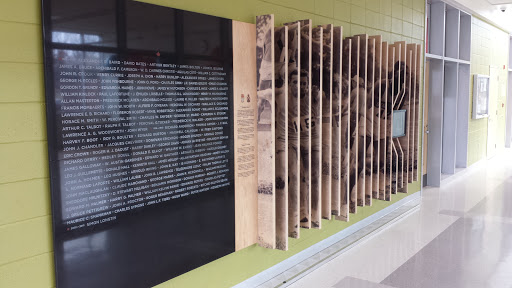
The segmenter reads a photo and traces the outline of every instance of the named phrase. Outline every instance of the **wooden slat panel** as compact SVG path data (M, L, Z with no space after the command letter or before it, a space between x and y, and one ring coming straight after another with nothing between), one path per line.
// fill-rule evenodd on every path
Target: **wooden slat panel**
M234 113L234 132L241 128L250 128L246 131L253 131L246 134L243 138L235 137L234 141L235 177L235 250L240 250L257 242L258 228L258 199L257 186L258 182L257 173L257 129L256 125L257 101L240 101L241 94L247 98L256 96L256 28L254 24L233 21L233 92L235 96L233 101ZM248 159L243 162L245 168L241 168L239 159Z
M323 45L323 27L316 27L312 29L312 37L311 88L311 179L311 228L321 228L321 195L322 189L321 172L322 138L322 127L321 123L322 113L322 66L323 59L322 55Z
M366 115L365 119L366 121L365 138L366 142L365 155L365 205L370 206L372 205L373 191L373 153L374 139L373 135L374 131L374 101L375 63L375 39L371 37L368 38L367 59L367 70L366 93Z
M415 79L416 71L416 44L408 44L407 49L409 52L409 58L408 65L410 77L409 82L409 106L411 111L410 116L408 120L409 128L409 164L408 183L412 183L414 180L414 164L417 160L415 156L417 153L417 149L415 145L415 134L417 134L417 129L419 129L415 126L416 120L416 115L418 112L415 104L416 102Z
M301 168L300 199L300 225L304 228L311 228L311 163L311 131L310 127L311 111L311 58L312 44L311 40L312 20L303 20L298 22L300 22L301 26L300 61L301 65L300 70L300 103L300 113L301 117L300 122L300 164Z
M407 110L406 114L410 114L409 99L410 94L408 89L409 85L410 75L408 67L408 59L407 44L403 41L399 42L397 42L400 46L400 60L397 64L399 67L399 79L398 83L399 87L398 92L396 97L395 110ZM398 157L398 176L397 189L401 192L407 192L409 158L409 130L408 119L410 119L410 115L406 115L405 132L405 136L397 138L400 143L400 149L397 149Z
M351 115L352 111L351 106L351 70L352 64L351 60L352 52L352 39L348 38L343 40L341 55L342 60L341 91L341 100L340 123L340 148L340 191L341 207L339 220L349 221L349 208L351 204L350 195L350 183L355 182L350 178L352 170L351 165L351 142L352 138L351 125Z
M342 27L334 27L332 32L333 36L332 49L332 97L331 112L332 116L331 125L332 132L331 137L331 151L332 155L331 168L331 204L330 208L331 214L336 217L340 216L341 210L341 184L341 164L340 160L341 154L341 119L342 103L341 99L342 79Z
M394 102L395 90L395 79L394 81L395 73L395 58L396 54L395 52L396 48L394 44L388 46L388 78L387 97L386 104L387 106L386 137L386 187L385 191L386 195L386 200L389 201L391 200L392 183L393 172L393 153L392 128L392 114Z
M366 122L367 124L366 115L367 111L366 104L367 96L366 91L367 83L367 67L368 35L364 34L365 35L355 35L359 40L359 68L358 73L359 81L357 86L358 88L358 152L358 162L357 166L358 172L358 176L357 185L358 187L357 206L365 206L366 202L365 184L366 164Z
M399 148L396 146L400 144L399 143L398 141L392 141L392 146L393 152L392 159L393 157L392 164L392 169L391 194L397 194L397 187L399 171L398 169L399 155Z
M275 28L274 37L275 64L274 68L275 74L275 109L276 113L275 144L275 151L276 155L275 162L275 170L276 176L275 180L276 186L276 248L282 250L288 250L288 155L288 61L288 27L283 27Z
M289 176L288 195L288 237L299 238L300 234L300 170L299 150L300 146L300 104L299 100L300 78L300 23L288 25L288 77L288 172Z
M379 190L380 200L388 200L386 197L386 185L387 155L387 148L388 144L387 137L387 122L388 114L387 110L388 104L388 91L391 89L389 84L388 75L388 54L389 48L387 42L382 42L382 60L381 64L382 66L381 79L382 83L381 88L381 104L380 136L380 157Z
M371 100L373 105L373 133L372 131L373 139L372 178L372 197L375 199L381 199L379 188L380 168L380 145L381 141L380 134L380 126L383 114L381 110L381 90L383 90L382 80L381 82L382 74L382 37L379 35L369 37L375 41L375 52L373 57L375 62L374 69L373 91Z
M401 52L402 48L402 42L395 42L395 51L394 74L394 81L393 110L398 110L400 106L401 101L403 98L404 89L403 91L403 68L401 62L404 58ZM393 170L398 171L396 175L392 178L397 178L397 182L393 184L394 189L392 189L392 193L403 186L403 171L402 167L403 159L400 158L402 155L397 148L395 139L392 139L395 145L397 158L393 161ZM391 118L391 124L393 121Z
M350 135L350 156L349 165L350 169L349 176L350 204L350 213L357 213L358 195L358 165L359 119L359 62L360 64L359 58L360 42L358 37L351 37L351 56L350 79Z
M414 149L415 149L414 153L415 161L413 164L413 181L418 181L419 173L418 164L420 157L419 152L420 154L419 146L420 142L419 141L419 136L422 130L420 124L421 120L419 119L420 115L420 100L421 94L420 90L421 68L421 62L422 54L421 45L417 44L416 47L416 60L414 78L414 82L413 82L415 94L415 99L414 104L416 112L414 122L415 131L414 136Z
M257 119L258 137L258 242L262 247L271 248L275 248L276 244L275 209L275 148L274 144L275 134L275 108L274 106L275 100L274 47L274 15L264 15L256 17L256 42L257 52L256 57L257 73L257 85L258 115Z
M321 121L322 129L322 152L321 165L322 189L321 200L322 205L321 214L322 218L331 220L331 182L332 166L331 164L333 156L332 147L332 125L333 121L332 108L332 94L333 85L332 80L333 72L333 25L330 24L322 26L323 30L322 71L322 82L321 101L322 117Z

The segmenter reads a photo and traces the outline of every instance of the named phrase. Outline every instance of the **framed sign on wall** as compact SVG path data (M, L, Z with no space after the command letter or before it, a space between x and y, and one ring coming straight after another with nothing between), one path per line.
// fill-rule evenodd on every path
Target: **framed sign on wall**
M489 95L490 81L490 77L486 75L474 74L473 77L473 108L472 119L478 119L485 118L489 116Z
M45 81L56 278L56 287L146 287L153 286L235 251L235 230L233 106L233 61L232 20L128 0L96 0L90 1L42 0Z

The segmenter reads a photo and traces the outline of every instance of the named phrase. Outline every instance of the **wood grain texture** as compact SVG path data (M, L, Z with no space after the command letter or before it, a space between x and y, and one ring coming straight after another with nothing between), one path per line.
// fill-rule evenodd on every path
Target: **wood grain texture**
M257 85L257 95L258 109L257 120L258 142L258 242L260 246L267 248L276 248L275 205L275 109L275 95L274 50L274 15L264 15L256 17L256 51Z
M321 214L322 218L330 220L331 218L331 207L332 197L331 192L332 186L332 161L333 157L332 146L332 137L333 115L332 111L333 99L333 29L333 25L329 24L330 25L323 25L322 62L322 76L321 107L322 111L321 122L322 131L321 154L321 175L322 179L321 190Z
M413 81L415 96L414 104L416 112L414 122L415 131L414 136L414 146L415 150L414 152L415 156L415 160L413 164L413 181L418 181L419 177L419 173L422 169L418 169L420 158L420 154L421 152L419 148L420 142L419 138L422 131L420 124L421 123L420 116L421 112L420 109L421 93L420 89L421 69L422 54L421 45L417 43L416 48L416 61L415 66L414 81Z
M235 165L235 250L240 250L257 242L258 230L258 226L257 169L257 158L256 154L257 142L256 125L255 116L257 112L257 101L247 102L241 103L239 99L241 94L254 97L256 94L256 28L254 24L233 21L233 92L235 96L233 104L234 110L234 130L237 131L241 128L238 119L251 123L253 134L243 139L235 137L234 141ZM250 159L248 167L252 164L252 168L244 169L240 167L240 158L246 156Z
M385 190L386 200L389 201L391 200L393 176L397 176L393 174L393 165L394 153L392 137L392 124L393 108L395 97L395 60L396 52L395 54L396 46L392 44L388 46L388 81L386 107L387 114L386 125L386 179Z
M366 123L365 132L365 139L366 143L365 150L365 206L372 206L373 190L373 157L374 135L373 137L374 129L374 110L375 66L375 39L370 37L368 38L367 55L366 100L366 115L365 119Z
M392 147L393 151L392 158L393 158L392 163L392 169L391 190L391 194L397 194L397 187L399 170L398 169L398 164L396 164L399 160L399 149L397 145L399 145L399 141L392 141Z
M366 157L367 141L366 132L367 121L366 117L367 111L367 80L368 46L368 35L364 34L365 35L355 35L359 40L359 67L358 76L359 80L358 85L358 137L358 162L357 166L358 176L357 185L358 189L357 204L359 206L365 206L367 202L366 192Z
M311 60L312 44L311 40L312 28L312 20L303 20L299 22L301 26L300 53L300 89L299 93L300 97L300 165L301 169L300 198L300 225L304 228L311 228L311 138L311 131L310 127L311 113Z
M322 67L323 61L323 27L314 27L312 30L312 51L311 74L311 179L311 228L321 228L322 183L321 178L322 173L321 169L322 159L322 97L323 84L322 77L323 71Z
M382 73L382 38L379 34L378 36L371 36L369 37L375 41L374 48L375 46L374 61L374 74L372 99L373 109L373 129L372 133L373 137L373 144L372 173L372 197L375 199L381 199L379 187L380 183L379 181L380 175L380 142L381 144L380 126L383 114L381 110L381 91L383 90Z
M397 149L398 157L398 177L397 187L398 191L406 193L408 188L409 160L409 135L410 137L409 128L410 113L411 111L409 105L410 91L409 93L410 83L410 70L408 66L409 61L408 57L407 46L404 41L397 42L400 46L399 52L400 56L400 60L395 63L399 68L398 92L394 109L397 110L406 110L405 136L397 138L397 140L400 144L399 149Z
M342 27L333 27L332 55L332 93L331 116L331 152L332 156L331 167L331 200L330 213L335 216L340 216L341 206L341 168L340 155L341 157L341 117L342 103L341 99L342 79Z
M416 120L415 122L417 112L415 103L416 103L415 79L416 69L416 44L407 44L407 49L409 53L408 63L409 75L409 102L410 116L408 120L409 128L409 164L408 183L412 183L414 180L414 164L417 160L415 156L418 150L415 146L415 136L417 128L415 126Z
M289 237L296 238L300 238L300 170L300 161L299 157L300 141L300 100L299 96L300 82L300 23L296 23L288 25L288 115L288 174L289 178L288 187L288 233Z
M352 123L351 115L352 111L351 106L351 69L352 65L351 61L352 51L352 39L348 38L342 41L342 47L341 56L342 60L341 91L340 132L340 190L341 208L338 220L349 221L350 195L350 183L354 181L350 179L352 169L350 165L351 155L351 142L352 138L351 127Z
M284 251L288 250L288 27L283 27L275 28L274 33L274 41L275 60L274 64L275 80L275 124L275 151L276 155L275 162L275 172L276 176L275 180L276 190L276 248Z
M359 130L359 84L360 80L359 73L359 62L360 42L358 37L351 37L351 61L349 78L350 84L350 155L349 164L350 170L349 175L350 207L349 209L350 213L357 213L358 195L358 154Z
M389 48L387 42L382 42L381 81L381 96L380 137L380 157L379 190L380 200L386 200L386 178L388 148L387 134L388 104L388 96L390 88L388 77L388 54Z

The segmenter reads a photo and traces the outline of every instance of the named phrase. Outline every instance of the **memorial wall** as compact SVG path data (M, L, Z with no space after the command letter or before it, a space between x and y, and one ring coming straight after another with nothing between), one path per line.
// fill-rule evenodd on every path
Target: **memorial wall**
M343 27L330 25L314 26L312 20L301 20L276 27L273 15L257 16L256 25L128 0L88 1L43 0L45 81L56 278L58 287L145 287L155 285L255 243L267 248L288 250L289 238L300 238L300 229L322 229L322 219L348 222L359 206L371 206L374 199L389 201L396 192L407 192L407 184L417 180L418 167L420 45L382 41L382 37L363 34L343 38Z

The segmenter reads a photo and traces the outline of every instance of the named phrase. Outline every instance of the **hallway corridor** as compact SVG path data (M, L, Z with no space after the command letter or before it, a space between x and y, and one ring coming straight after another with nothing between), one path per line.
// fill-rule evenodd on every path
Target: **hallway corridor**
M382 288L388 287L405 288L480 288L487 287L512 288L512 151L507 148L490 160L484 160L443 180L440 188L426 187L423 191L421 204L418 210L366 239L351 249L293 283L290 287Z

